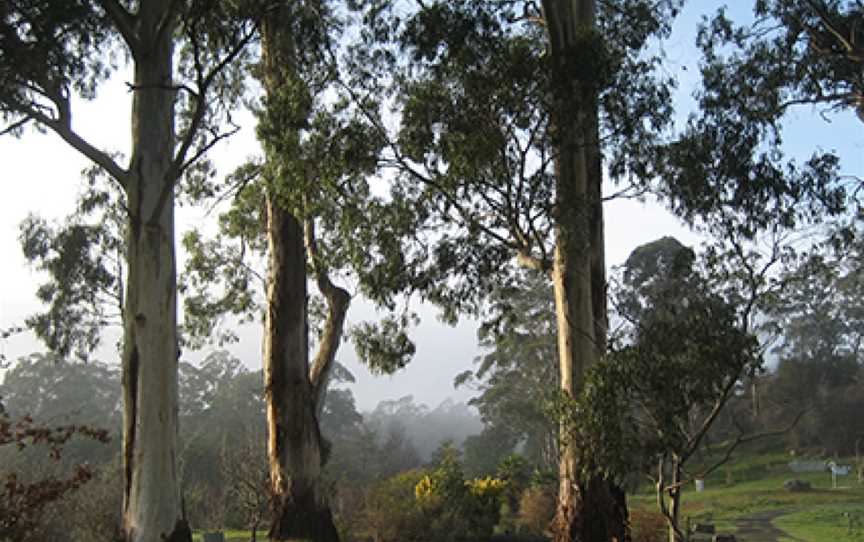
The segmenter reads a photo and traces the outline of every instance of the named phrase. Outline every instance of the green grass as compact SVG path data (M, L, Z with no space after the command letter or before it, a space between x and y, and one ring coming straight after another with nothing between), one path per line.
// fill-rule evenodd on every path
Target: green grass
M728 474L733 483L726 484L727 474L724 469L706 479L706 491L697 493L691 484L685 488L682 500L682 517L701 523L711 522L722 532L734 532L737 520L773 510L789 511L774 522L775 526L802 540L839 542L850 541L864 541L864 487L856 482L854 475L841 478L842 489L832 489L830 474L826 472L808 473L793 473L788 469L789 455L777 453L743 454L730 466ZM656 510L656 497L647 487L631 499L631 506ZM810 482L812 491L791 493L783 489L783 481L796 478ZM848 521L841 513L850 511L859 513L861 525L856 533L849 533Z
M835 504L817 506L782 516L774 521L774 525L795 537L805 540L829 540L833 542L859 542L864 539L864 500L857 503ZM848 517L843 514L850 514L856 520L856 524L851 525Z

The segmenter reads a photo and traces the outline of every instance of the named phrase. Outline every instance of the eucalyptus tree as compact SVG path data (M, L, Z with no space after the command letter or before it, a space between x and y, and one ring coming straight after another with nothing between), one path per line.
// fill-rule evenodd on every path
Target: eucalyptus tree
M783 272L803 254L819 251L819 243L812 234L829 231L824 227L837 218L844 219L848 201L837 155L818 151L803 160L789 157L784 148L784 129L788 108L804 99L806 89L814 89L806 78L816 73L788 56L803 52L800 34L789 42L781 27L760 28L769 12L789 3L756 2L757 24L751 31L735 30L723 12L700 28L697 44L702 49L701 79L694 92L696 107L680 130L659 147L649 170L660 180L654 186L672 210L699 232L709 237L705 253L705 280L709 290L735 312L722 318L732 318L736 333L759 336L756 346L762 355L770 348L779 330L764 319L772 304L790 288L790 282ZM735 380L726 380L730 392L740 379L751 378L761 367L751 363L749 371L740 370ZM673 497L671 507L665 508L674 536L681 536L676 527L677 506ZM753 378L754 413L758 412L758 396ZM684 458L691 454L680 449L677 455ZM695 432L697 442L705 432ZM796 20L780 17L785 23Z
M469 403L480 411L487 432L491 435L512 435L512 447L504 453L512 453L517 442L522 446L521 454L542 470L553 469L558 463L557 424L549 411L556 398L558 371L552 360L557 360L555 306L548 277L535 271L527 271L521 285L495 289L489 294L490 314L478 331L479 346L486 352L474 360L476 368L457 375L454 383L455 387L466 386L476 389L478 393ZM470 454L466 447L466 467Z
M776 296L767 313L767 319L784 332L773 351L780 361L766 392L767 397L784 406L786 411L805 411L801 421L790 433L790 444L797 448L815 443L840 453L851 452L859 443L862 424L858 422L861 407L860 394L861 348L864 329L860 301L862 294L860 241L856 241L850 254L818 255L806 257L783 275L790 286Z
M789 112L798 105L824 104L826 108L855 108L860 101L862 71L859 57L847 48L856 43L856 13L860 13L860 2L809 0L802 2L775 0L754 3L754 22L742 26L729 19L724 10L701 24L696 41L701 51L700 80L693 93L697 106L680 131L659 155L656 173L663 178L660 189L673 211L702 231L720 240L728 238L742 245L761 235L774 236L786 242L770 246L794 246L788 236L809 226L844 214L850 201L850 184L842 175L840 158L834 153L815 148L809 157L790 157L784 148L784 131ZM775 257L788 260L789 255L784 247ZM743 250L726 245L729 255Z
M685 466L699 448L712 425L737 389L741 378L761 365L756 337L740 328L736 308L719 291L712 291L710 282L697 265L696 255L673 238L667 237L635 249L625 264L621 284L616 290L616 315L621 324L615 345L606 362L593 368L589 374L586 394L574 406L575 426L571 437L586 443L580 452L598 458L601 464L621 478L652 471L660 510L668 522L670 542L687 539L680 521L680 506ZM606 433L595 438L597 425L605 427Z
M346 328L345 322L351 294L333 278L339 273L373 301L393 311L400 284L381 279L380 275L395 276L399 263L398 239L414 228L409 212L372 195L367 177L373 172L380 143L353 105L333 92L340 61L340 33L347 20L331 1L279 2L267 5L262 13L261 59L255 71L264 92L256 111L263 156L239 168L228 180L231 207L220 217L220 231L210 241L194 231L183 240L192 257L185 281L187 328L195 343L219 331L220 317L229 312L251 321L263 313L264 326L263 355L270 478L273 501L270 535L271 540L339 540L327 499L323 467L329 451L319 428L326 390ZM403 365L414 349L402 332L376 335L371 324L356 333L364 358L379 362L380 371L393 370ZM311 277L323 299L309 298L307 284ZM310 357L310 329L314 329L317 352ZM384 321L386 330L398 329L395 319ZM261 259L266 259L266 271L262 270Z
M820 105L834 110L857 106L861 89L861 63L847 46L854 42L856 2L793 1L780 0L754 3L754 22L739 26L722 10L702 23L696 41L702 53L699 84L694 91L697 108L657 157L655 173L661 180L657 187L672 210L712 240L706 255L712 269L711 280L736 299L741 328L758 333L764 351L776 340L778 329L764 318L765 313L789 285L787 269L808 253L821 251L832 227L840 224L838 239L849 239L851 230L842 226L849 220L854 183L844 178L839 156L816 148L809 156L790 157L784 147L784 133L789 112L798 105ZM752 386L754 415L760 410L755 379Z
M393 49L372 47L357 70L357 98L386 95L378 88L363 88L375 66L381 63L401 124L393 131L387 123L375 124L389 142L386 163L396 170L394 193L413 202L442 226L427 246L422 264L407 267L429 300L442 306L448 318L463 313L479 314L491 289L513 281L519 265L548 273L555 290L560 393L573 398L581 391L584 370L600 361L606 348L606 295L602 216L603 161L612 180L646 180L649 144L670 121L669 82L655 72L660 59L650 54L652 40L667 35L680 2L596 2L592 0L557 2L473 2L418 2L408 16L386 17L387 2L374 3L366 20L386 22L366 31L370 43L392 35ZM559 504L553 528L556 540L627 539L623 494L600 479L585 476L589 466L576 464L575 442L561 440ZM401 15L407 4L397 3Z
M123 369L124 431L123 445L124 471L123 536L128 540L190 540L191 532L183 517L175 464L177 433L177 356L175 260L174 247L174 189L180 179L223 134L218 125L236 94L233 65L255 33L249 23L239 22L230 3L155 1L148 2L80 1L59 3L37 0L5 2L0 9L0 115L5 123L0 133L20 135L27 123L52 132L107 172L125 194L127 276L124 305ZM131 65L131 148L125 165L81 137L72 114L77 99L96 99L98 90L124 58Z
M304 78L304 54L302 41L304 26L313 24L312 28L320 28L315 20L321 9L329 9L325 2L310 2L295 13L287 3L264 18L262 29L262 81L266 94L264 111L259 129L265 149L265 226L269 267L264 325L264 365L268 428L268 453L274 514L269 535L271 540L308 539L318 541L339 540L321 483L323 464L323 443L317 419L318 406L339 342L350 297L347 292L332 283L317 254L313 216L306 217L302 199L291 198L295 194L303 194L303 184L313 182L317 174L312 163L291 163L291 158L299 154L301 128L308 123L314 82ZM318 356L309 366L307 306L307 265L311 265L329 308ZM313 40L329 39L326 28L320 36L312 33Z

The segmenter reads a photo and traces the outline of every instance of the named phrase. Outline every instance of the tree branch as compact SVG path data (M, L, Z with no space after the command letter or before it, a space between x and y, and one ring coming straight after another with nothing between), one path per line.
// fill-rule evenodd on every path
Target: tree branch
M52 119L40 111L31 109L25 112L28 116L52 130L71 146L106 171L124 188L128 185L128 171L122 168L106 153L93 146L74 131L71 127L71 119L67 112L60 115L60 119Z
M846 36L832 19L830 15L822 2L818 2L814 0L808 0L808 4L818 16L822 23L828 31L833 36L846 52L846 57L855 62L861 62L864 58L861 51L854 42L854 35Z
M257 163L249 173L241 178L216 198L211 205L208 206L205 212L205 216L209 216L220 204L230 197L234 196L236 200L249 184L259 178L263 170L263 166Z
M733 389L738 380L737 375L730 377L729 381L724 388L721 396L715 403L711 411L695 434L689 439L684 451L681 455L681 464L685 463L689 458L695 452L704 436L708 431L715 420L719 415L729 398Z
M517 250L516 260L518 264L523 267L547 273L551 270L552 266L551 262L545 257L538 257L534 256L525 248Z
M649 193L649 189L646 187L642 187L636 186L633 182L630 185L618 191L601 198L601 202L605 202L621 198L624 199L636 199L644 196Z
M170 167L163 180L163 187L156 205L150 218L151 223L157 221L162 209L166 203L177 181L185 169L197 160L219 140L236 133L237 129L225 134L206 144L190 160L186 158L204 119L207 108L207 95L210 87L217 76L229 64L235 60L252 39L256 32L251 29L208 74L204 75L199 59L199 52L195 53L196 70L198 74L198 91L191 93L196 103L191 122ZM197 45L193 41L193 48Z
M256 33L254 29L249 31L221 61L207 74L200 73L201 68L199 66L199 85L198 92L194 94L196 105L193 115L193 119L187 132L174 159L173 169L178 176L191 161L187 161L186 157L206 111L206 96L215 79L230 63L234 61L253 38Z
M114 24L131 51L133 57L140 57L142 47L136 31L137 20L137 16L131 13L116 0L97 0L99 4Z
M34 119L30 115L26 115L21 119L0 130L0 137L14 132L21 128L27 123Z
M783 429L771 432L766 432L748 436L738 435L732 445L728 447L722 458L711 466L700 473L704 477L706 477L723 465L728 462L735 449L741 444L754 441L763 438L774 436L779 436L784 434L791 430L810 409L804 409L798 413L789 426Z
M326 299L328 307L328 313L319 347L310 369L309 379L312 389L316 412L323 406L323 398L335 358L342 336L345 318L350 301L350 296L347 291L334 284L326 271L318 249L315 233L314 218L305 218L304 223L304 231L307 254L319 290Z
M241 127L234 125L232 129L225 132L212 134L211 139L200 147L191 158L190 158L180 166L177 177L183 174L188 168L202 157L219 142L234 135L240 131Z

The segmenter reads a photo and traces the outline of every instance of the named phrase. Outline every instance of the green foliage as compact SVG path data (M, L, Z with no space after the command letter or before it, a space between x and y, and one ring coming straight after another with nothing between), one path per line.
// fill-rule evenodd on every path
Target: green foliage
M355 99L339 78L344 60L339 52L339 34L350 21L331 2L279 5L279 31L267 39L283 41L265 44L262 61L253 72L266 88L266 95L254 107L258 121L257 132L266 158L245 164L215 188L234 195L230 208L219 217L219 231L212 241L190 231L183 243L192 256L181 280L190 345L201 348L206 341L236 340L231 330L222 330L218 324L226 313L240 317L242 323L260 316L266 253L265 201L273 201L302 222L307 235L314 239L315 256L302 264L326 276L348 280L362 294L386 311L381 322L360 323L347 332L355 340L362 359L378 372L392 372L405 365L415 350L406 333L412 319L396 312L396 296L412 290L412 263L405 246L408 238L417 234L417 211L398 200L380 195L371 190L368 178L375 173L384 141L373 126L379 119L366 108L368 102ZM324 319L310 321L313 332L320 327ZM317 299L311 299L309 315L316 316L315 310ZM265 74L264 61L272 60L272 70ZM200 189L199 198L211 194Z
M853 2L832 2L830 7L821 2L793 2L786 0L757 1L753 25L736 26L722 9L702 26L696 43L702 50L701 85L695 94L699 111L691 115L682 133L661 153L659 172L667 179L662 188L676 214L713 234L749 238L775 224L786 230L844 212L847 190L839 176L839 159L831 152L815 152L802 163L786 159L783 148L783 118L794 105L823 103L840 107L855 106L861 89L848 81L841 66L850 62L844 55L817 51L828 20L852 10ZM825 20L818 13L820 4L829 17Z
M64 424L106 428L113 437L120 433L120 396L119 373L117 368L100 362L76 363L64 360L51 355L33 354L25 358L21 358L5 373L0 392L8 415L18 418L29 416L38 424L49 425ZM71 470L75 464L87 462L98 464L110 459L119 448L119 439L115 438L109 446L87 439L79 439L66 443L60 466ZM13 457L4 456L9 465L18 465L25 469L39 470L43 466L37 454Z
M65 2L61 5L45 0L43 1L17 2L3 9L0 25L0 35L4 36L0 61L0 119L11 122L20 119L21 111L43 102L42 96L50 96L61 88L68 92L74 89L81 97L93 99L99 84L107 78L115 64L114 55L108 54L117 39L110 29L109 20L103 12L95 10L88 1ZM30 82L41 82L34 87Z
M553 238L556 142L550 121L550 111L580 111L578 95L572 92L573 68L584 85L599 93L602 150L615 180L637 180L645 170L650 143L671 119L670 95L671 81L656 75L660 59L649 54L652 40L667 34L680 1L628 1L624 5L598 4L598 32L588 32L560 64L548 54L546 29L533 19L543 17L532 3L468 0L456 2L426 2L407 14L391 2L377 2L365 8L357 64L351 64L352 83L369 95L384 96L399 112L400 125L391 130L385 122L374 126L388 143L383 163L397 172L390 193L417 208L437 230L432 243L425 236L417 241L424 250L422 263L408 266L425 298L441 307L448 322L463 314L482 315L487 299L501 284L518 284L516 258L540 268L549 267Z
M471 540L487 538L498 522L502 495L506 484L503 480L488 477L482 479L466 480L462 472L462 467L453 448L444 448L437 467L419 481L415 488L415 496L417 504L424 513L429 524L429 529L434 533L429 539L442 540Z
M535 485L527 488L522 492L519 501L517 522L520 532L536 535L542 535L546 533L555 513L556 503L556 490L550 486L539 486Z
M694 254L672 238L667 238L638 248L627 261L616 306L626 325L623 340L603 361L588 372L583 396L575 400L565 397L559 400L558 415L572 421L571 438L579 442L584 465L600 469L600 474L622 480L629 474L650 468L656 459L671 456L686 462L704 437L705 427L703 420L713 423L712 409L721 409L732 394L739 379L754 372L762 363L756 338L741 328L736 308L708 288L708 283L693 266Z
M382 374L391 374L405 367L415 352L415 348L404 330L406 319L384 318L379 323L367 322L359 324L351 329L351 336L354 341L358 358L375 373Z
M240 323L253 321L261 315L261 300L255 296L256 288L263 289L264 280L256 269L243 260L248 246L243 236L236 243L219 234L214 240L206 240L196 231L190 231L183 236L182 243L189 257L187 264L188 273L184 273L179 291L183 295L184 311L184 342L194 348L201 348L208 340L221 345L239 340L231 327L226 329L219 325L224 314L238 315Z
M860 109L862 61L860 54L861 30L856 23L861 17L861 4L850 0L807 2L803 3L786 0L760 0L754 4L755 21L748 25L739 26L730 21L722 9L705 23L700 33L699 43L709 61L705 71L718 83L722 77L724 90L718 85L713 85L712 102L718 102L735 95L751 117L775 118L794 105L823 104L828 109Z
M39 271L47 274L48 280L37 288L36 296L47 306L47 311L30 316L25 323L57 355L64 358L73 353L78 359L88 360L92 351L101 343L101 335L105 327L122 325L125 267L124 217L122 210L126 200L115 186L110 185L104 171L94 166L83 172L88 181L87 189L79 198L74 212L60 223L53 225L36 215L31 214L20 225L19 239L24 256Z
M518 436L513 431L502 425L485 425L482 432L478 435L472 435L466 438L463 444L465 471L474 476L481 476L494 474L502 461L515 456L511 453L518 443Z
M458 452L452 447L443 446L440 451L440 459L429 471L411 470L400 473L376 484L367 492L359 518L351 530L353 534L368 537L385 542L404 540L420 542L445 541L468 541L488 539L499 520L503 494L508 484L504 480L490 477L466 480L458 459Z
M484 458L485 468L493 468L522 441L523 453L531 463L544 469L553 466L557 439L557 424L548 415L546 407L554 398L557 385L557 361L556 326L553 296L546 277L537 272L525 272L518 283L501 285L490 292L487 317L478 332L480 345L486 352L475 360L476 370L463 372L456 380L456 386L467 385L476 387L480 393L469 402L478 409L486 427L481 435L465 445L466 465L474 472L490 473L494 471L476 471L480 464L474 459Z
M436 468L419 480L415 488L416 502L429 522L430 540L456 541L461 540L478 540L488 538L499 520L503 494L507 483L500 479L488 477L482 479L466 480L455 449L444 447Z
M856 414L864 403L864 394L859 379L863 368L858 353L864 325L860 308L862 289L859 249L856 245L850 252L832 257L815 254L793 263L781 279L788 285L772 299L772 303L766 307L772 325L783 332L774 350L780 360L775 375L767 382L766 391L770 399L786 406L789 410L806 412L801 420L789 433L790 445L800 450L813 446L826 447L838 453L851 453L858 447L864 427Z

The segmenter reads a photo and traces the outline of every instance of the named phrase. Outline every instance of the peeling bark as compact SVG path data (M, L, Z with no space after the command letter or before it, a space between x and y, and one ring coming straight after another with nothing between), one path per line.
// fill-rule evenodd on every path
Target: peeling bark
M285 180L276 178L271 180L266 203L269 265L264 341L265 396L267 404L268 448L272 501L272 520L269 536L272 541L301 540L319 542L338 542L339 538L322 483L322 471L326 456L326 444L321 435L317 417L330 370L340 341L349 299L347 292L333 285L319 260L311 217L302 224L297 215L287 210L278 195L278 185ZM285 11L277 9L269 13L262 23L262 38L264 85L266 93L276 96L296 65L295 51ZM328 315L320 347L311 368L309 360L307 302L307 264L311 264L318 286L328 303ZM267 156L276 164L280 156ZM285 130L297 129L286 125Z
M267 199L269 270L264 343L265 387L268 430L268 458L270 467L273 517L269 537L273 541L308 540L319 542L338 541L338 535L321 483L324 444L319 430L315 389L309 375L306 301L307 291L303 228L298 220L271 198Z

